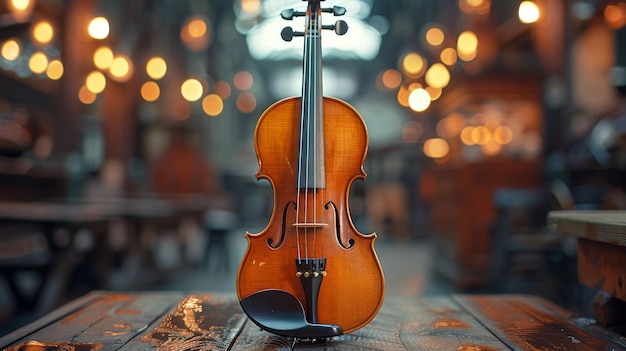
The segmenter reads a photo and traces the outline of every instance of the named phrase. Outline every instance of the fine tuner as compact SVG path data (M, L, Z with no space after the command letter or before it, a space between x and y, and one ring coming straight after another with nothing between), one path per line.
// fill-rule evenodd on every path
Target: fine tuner
M325 30L334 30L337 35L344 35L348 30L348 26L346 22L342 20L339 20L334 23L336 24L328 25L322 25L321 28ZM298 32L294 31L291 27L285 27L281 32L282 39L289 42L295 37L299 36L303 36L306 34L303 32ZM281 12L281 17L286 20L293 20L294 17L299 17L306 16L306 12L294 11L294 9L286 9ZM331 13L336 16L343 16L346 12L346 8L339 6L334 6L331 8L326 8L320 9L324 12Z

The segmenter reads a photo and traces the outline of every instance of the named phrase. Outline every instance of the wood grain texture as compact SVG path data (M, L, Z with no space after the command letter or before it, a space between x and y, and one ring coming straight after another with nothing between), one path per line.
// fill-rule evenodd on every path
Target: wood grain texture
M375 351L400 350L441 350L472 351L517 350L626 350L626 338L594 324L588 319L578 318L571 313L539 297L524 295L460 295L411 299L387 298L376 318L366 326L352 333L339 336L326 343L315 344L299 343L294 345L292 339L281 337L262 331L246 319L235 296L203 293L186 295L178 293L117 293L95 292L63 307L36 322L1 339L0 348L7 351L58 350L93 351L107 350L138 351L170 350L263 351L309 350L314 351L366 350Z
M626 246L626 211L622 210L574 210L572 211L553 211L548 214L548 226L554 231L559 233L571 235L579 238L583 238L615 245Z
M166 311L174 303L182 296L174 293L118 294L112 293L103 295L91 304L75 312L71 313L22 339L17 343L8 347L8 351L29 349L29 347L36 347L43 350L73 348L84 350L116 350L149 326L152 322Z
M192 294L183 298L162 317L139 336L123 346L120 350L173 350L228 350L247 320L241 310L237 299L233 296L228 296L209 294Z
M577 248L578 256L578 275L580 282L586 286L596 289L599 289L626 302L626 247L616 245L612 245L585 239L579 239Z
M468 311L474 315L491 332L513 350L519 351L540 350L586 350L590 351L605 350L622 350L622 346L617 343L605 340L577 326L568 320L574 316L566 311L558 308L542 299L531 296L490 296L486 295L472 296L455 296L456 300Z

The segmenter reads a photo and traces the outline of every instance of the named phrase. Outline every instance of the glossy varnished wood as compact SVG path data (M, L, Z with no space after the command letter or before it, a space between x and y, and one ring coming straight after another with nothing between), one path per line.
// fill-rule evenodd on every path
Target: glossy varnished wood
M237 291L241 299L259 291L267 289L277 289L286 291L297 297L305 306L306 302L295 264L299 250L301 258L323 257L327 259L326 273L320 291L318 312L320 323L337 324L347 333L362 327L374 318L382 303L385 287L383 273L374 249L375 234L365 235L356 230L350 217L348 199L349 187L356 179L365 178L363 164L367 149L367 130L360 115L349 105L337 99L324 98L324 148L326 155L326 188L313 191L299 190L297 182L298 166L298 138L300 127L300 98L291 98L277 103L266 110L258 122L255 137L255 144L259 161L258 178L269 180L274 190L274 204L272 216L266 228L259 234L247 233L248 249L239 268ZM300 239L293 224L305 221L326 224L314 229L299 229ZM296 204L300 202L302 206L296 211Z
M0 350L56 350L60 349L86 351L107 350L229 350L235 351L276 350L446 350L469 351L520 350L626 350L626 339L556 306L539 297L526 295L459 295L411 299L387 298L376 318L363 328L349 334L342 335L324 344L293 344L293 340L262 331L248 320L240 308L236 296L202 293L185 295L173 292L117 293L95 292L66 305L33 323L0 339Z

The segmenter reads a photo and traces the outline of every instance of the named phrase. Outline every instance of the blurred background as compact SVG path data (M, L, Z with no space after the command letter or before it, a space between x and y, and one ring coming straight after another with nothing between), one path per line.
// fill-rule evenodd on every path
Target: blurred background
M283 26L304 29L304 18L285 21L279 15L285 9L305 10L305 0L0 0L0 314L0 336L20 327L63 303L92 290L165 290L234 292L238 264L246 248L245 232L260 233L272 215L273 193L268 182L254 179L258 166L254 148L254 129L260 114L272 103L301 92L303 39L299 37L288 43L279 38ZM363 233L378 232L376 249L387 278L387 295L408 297L456 292L536 293L580 314L589 313L591 295L575 281L575 244L546 229L546 212L556 209L591 208L626 208L626 26L626 0L537 0L533 1L457 0L325 0L323 7L344 6L349 30L345 36L323 31L324 93L347 101L360 112L369 129L369 151L364 165L368 181L357 181L350 190L350 209L355 226ZM324 12L323 24L333 24L335 16Z

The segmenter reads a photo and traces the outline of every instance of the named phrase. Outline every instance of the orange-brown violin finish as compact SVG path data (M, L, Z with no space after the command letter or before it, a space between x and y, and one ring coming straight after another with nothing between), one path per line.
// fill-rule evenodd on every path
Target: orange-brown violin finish
M366 175L363 168L368 146L368 134L363 119L353 107L338 99L319 96L314 92L280 101L269 107L259 119L254 136L255 148L259 163L256 179L266 179L271 183L274 198L272 215L265 229L258 234L246 233L248 247L238 272L237 291L240 300L262 291L280 290L296 297L307 311L307 319L314 323L339 325L345 334L364 326L373 319L382 305L385 287L384 276L374 248L375 234L364 235L356 229L351 219L348 200L351 184L358 179L365 179ZM313 306L305 283L314 276L320 281ZM305 79L305 93L311 89L320 92L314 85L321 84L321 72L313 72L310 79ZM310 127L306 136L302 135L308 128L302 125L309 110L320 126ZM302 261L321 263L309 271L297 265ZM314 170L305 167L303 158L314 159ZM303 144L308 143L311 138L315 139L308 151L303 153Z

